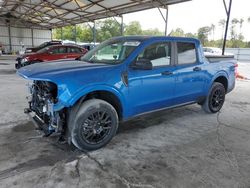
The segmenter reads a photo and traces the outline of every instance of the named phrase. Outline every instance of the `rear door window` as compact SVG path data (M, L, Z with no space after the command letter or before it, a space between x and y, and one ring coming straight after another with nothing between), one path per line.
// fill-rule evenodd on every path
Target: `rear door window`
M197 59L196 55L196 51L195 44L190 42L177 42L177 49L178 59L178 63L179 65L186 64L191 64L196 63Z
M76 47L68 47L68 53L81 53L81 49Z
M66 47L56 47L51 50L52 54L59 54L66 53Z

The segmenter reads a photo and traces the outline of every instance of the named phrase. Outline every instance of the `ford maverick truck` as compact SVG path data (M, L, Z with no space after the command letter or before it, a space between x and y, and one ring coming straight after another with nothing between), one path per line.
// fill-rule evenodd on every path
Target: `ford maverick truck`
M20 75L31 81L29 85L30 96L27 97L29 105L25 112L30 114L39 124L47 136L51 134L58 134L81 150L94 150L102 147L108 143L116 133L119 122L147 113L188 104L198 103L207 113L216 113L222 108L226 93L232 91L235 85L235 60L231 58L217 57L216 61L210 61L205 57L199 40L191 38L168 37L130 36L128 37L117 37L106 41L77 60L56 61L43 64L35 64L23 67L16 72Z

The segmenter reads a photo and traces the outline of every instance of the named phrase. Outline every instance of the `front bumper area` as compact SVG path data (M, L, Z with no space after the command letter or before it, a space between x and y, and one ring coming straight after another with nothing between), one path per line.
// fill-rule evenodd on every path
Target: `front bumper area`
M57 133L58 135L62 135L63 131L62 130L62 123L63 123L61 119L58 119L57 122L59 124L53 126L47 123L45 123L45 121L29 108L25 108L24 111L25 115L26 113L30 119L38 130L42 131L44 133L44 137L47 137L54 133Z
M44 137L50 136L54 131L49 131L48 129L48 125L46 125L42 119L38 116L33 113L27 109L24 109L24 111L28 116L31 121L32 121L36 128L36 129L40 130L44 133Z

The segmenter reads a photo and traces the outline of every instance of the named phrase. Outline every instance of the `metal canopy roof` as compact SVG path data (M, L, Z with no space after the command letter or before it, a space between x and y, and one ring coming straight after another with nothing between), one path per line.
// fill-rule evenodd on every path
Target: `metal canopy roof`
M48 28L48 29L81 23L88 22L93 22L94 20L116 16L120 16L123 14L149 9L157 7L164 7L168 5L184 2L189 0L0 0L0 20L7 25L22 25L26 27L41 28Z

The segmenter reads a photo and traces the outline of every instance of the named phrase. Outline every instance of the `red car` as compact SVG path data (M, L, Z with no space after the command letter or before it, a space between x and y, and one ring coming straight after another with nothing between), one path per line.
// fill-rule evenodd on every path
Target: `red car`
M52 46L46 47L40 50L35 53L25 54L17 58L18 63L15 65L17 69L24 66L35 63L42 62L57 60L64 59L75 59L85 54L88 50L84 48L78 47L80 46L68 45L54 45Z

